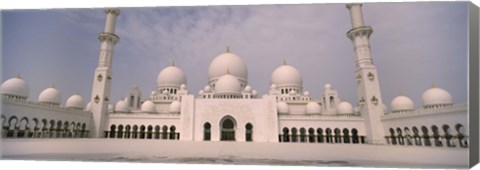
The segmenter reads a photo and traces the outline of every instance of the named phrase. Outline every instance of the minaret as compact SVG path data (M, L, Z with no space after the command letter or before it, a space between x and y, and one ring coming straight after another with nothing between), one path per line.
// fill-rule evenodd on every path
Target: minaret
M357 91L359 103L361 110L361 114L365 119L365 129L367 137L366 139L367 143L374 144L384 144L385 142L384 128L380 118L383 114L383 106L377 72L375 65L373 63L370 51L370 47L369 38L373 31L373 29L369 26L364 25L362 10L362 4L347 4L346 7L350 11L352 28L346 33L348 38L353 42L356 59L355 63L356 63L355 77L357 81Z
M92 130L93 130L90 134L91 137L99 138L104 137L103 131L104 131L107 125L108 121L107 113L108 109L109 98L111 85L112 75L111 67L112 63L113 51L114 47L119 40L119 37L115 33L115 27L116 19L119 14L119 9L105 9L106 17L106 21L105 28L104 32L99 33L98 38L100 42L100 47L99 62L95 72L93 83L91 99L91 107L93 115L94 124Z

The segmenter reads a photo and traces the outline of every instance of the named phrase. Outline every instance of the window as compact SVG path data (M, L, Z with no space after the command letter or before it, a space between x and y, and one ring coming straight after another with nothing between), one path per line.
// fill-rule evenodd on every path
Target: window
M210 141L211 139L211 127L210 123L206 122L204 125L204 139L202 140L206 141Z
M249 123L247 123L245 127L246 131L246 141L249 142L253 141L253 125Z

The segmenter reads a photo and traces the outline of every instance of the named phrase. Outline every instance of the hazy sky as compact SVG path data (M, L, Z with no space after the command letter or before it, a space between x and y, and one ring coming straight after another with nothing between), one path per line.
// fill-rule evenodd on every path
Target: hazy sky
M122 8L117 21L117 35L121 38L116 47L113 62L113 83L110 97L113 103L124 97L134 84L138 84L143 95L142 99L147 99L151 91L156 88L156 81L158 73L173 61L186 73L189 92L195 94L207 84L209 63L218 55L224 52L227 45L244 60L248 68L249 84L262 95L269 89L271 73L286 59L289 64L297 68L303 76L304 90L309 90L314 99L318 99L325 84L330 83L338 92L341 99L356 105L356 89L353 45L344 34L351 28L349 13L344 4L311 4L305 5L225 6ZM416 3L368 3L363 5L365 24L373 27L374 32L371 38L372 57L378 69L383 100L388 106L393 98L401 93L413 99L417 107L421 107L421 94L433 84L452 93L455 103L467 103L467 2L418 2ZM19 74L29 83L30 91L29 100L36 101L40 92L53 84L61 91L63 103L70 96L78 91L86 101L90 98L94 71L98 62L99 46L98 33L104 30L105 15L102 9L76 9L58 10L18 10L2 11L2 82Z

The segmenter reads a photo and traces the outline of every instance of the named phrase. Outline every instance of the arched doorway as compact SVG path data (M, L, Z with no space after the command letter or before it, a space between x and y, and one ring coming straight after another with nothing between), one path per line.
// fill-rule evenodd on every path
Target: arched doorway
M245 127L246 131L246 141L249 142L253 141L253 125L251 123L247 123Z
M235 133L236 123L234 119L232 117L228 116L222 119L220 123L221 131L221 141L235 141Z

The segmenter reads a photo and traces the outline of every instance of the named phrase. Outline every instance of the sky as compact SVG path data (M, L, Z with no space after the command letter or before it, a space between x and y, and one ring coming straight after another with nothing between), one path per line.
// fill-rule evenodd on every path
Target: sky
M344 4L324 4L268 5L202 6L130 8L120 8L121 13L117 21L116 33L120 38L120 42L116 45L113 60L113 79L110 99L114 102L125 97L132 86L137 84L142 92L142 99L147 99L151 91L155 89L158 73L173 62L183 70L187 78L187 89L195 95L208 83L208 67L213 58L226 51L226 46L230 46L231 51L241 57L247 65L249 84L262 95L266 93L270 86L271 73L286 60L288 64L296 67L303 76L304 90L308 90L314 99L319 99L325 84L330 83L342 99L356 105L357 99L353 45L345 34L351 27L350 15ZM404 2L402 3L367 3L363 5L365 25L370 25L374 31L370 39L373 62L377 66L383 101L388 106L393 98L401 93L411 98L415 103L417 108L421 107L421 94L433 84L450 92L455 103L467 103L467 83L467 39L467 2ZM2 10L2 75L2 82L19 74L30 86L29 100L36 101L41 91L53 85L62 93L63 106L68 97L78 92L86 102L90 98L95 69L98 63L99 48L98 33L104 31L105 15L102 8L85 8L81 9L19 10Z

